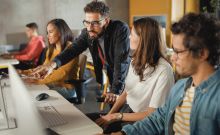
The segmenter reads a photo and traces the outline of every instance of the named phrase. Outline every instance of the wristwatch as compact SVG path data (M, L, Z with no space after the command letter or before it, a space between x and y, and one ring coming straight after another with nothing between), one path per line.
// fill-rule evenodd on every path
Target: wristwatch
M120 113L118 116L120 122L122 120L123 114L124 113Z

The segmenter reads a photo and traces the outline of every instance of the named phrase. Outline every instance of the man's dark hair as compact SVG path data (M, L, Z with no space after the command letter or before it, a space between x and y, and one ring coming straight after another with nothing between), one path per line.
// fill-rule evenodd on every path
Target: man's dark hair
M176 22L171 25L171 32L174 34L184 34L185 36L183 42L184 47L188 49L193 53L193 57L199 57L203 51L205 49L209 50L209 56L206 60L213 66L217 64L220 58L219 54L220 50L220 25L219 21L215 18L208 14L202 13L197 14L193 13L189 13L178 21L179 22Z
M30 23L25 26L32 29L36 29L37 30L38 29L38 25L35 23Z
M110 13L109 8L110 7L107 7L105 3L101 2L99 2L95 0L95 1L90 2L92 3L88 3L84 9L84 12L87 13L91 13L96 12L94 13L99 13L102 15L100 16L107 17L109 16L109 11Z

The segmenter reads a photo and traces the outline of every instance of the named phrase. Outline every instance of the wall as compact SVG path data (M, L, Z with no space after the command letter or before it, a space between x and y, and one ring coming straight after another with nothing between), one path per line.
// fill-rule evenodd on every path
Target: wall
M26 23L35 22L39 25L39 33L45 37L46 37L46 26L49 20L56 18L61 18L65 20L71 29L75 29L79 30L85 28L82 22L84 19L84 13L83 9L87 4L93 0L0 0L0 45L8 44L12 44L16 45L22 43L28 42L29 40L25 34L26 26L25 28ZM105 2L109 6L110 10L110 19L119 19L124 21L128 23L129 14L129 10L128 8L129 4L129 0L99 0Z
M185 5L186 9L185 12L188 13L190 12L199 13L199 8L200 0L185 0L186 6Z
M175 21L177 21L186 14L190 12L199 13L199 5L200 1L198 0L172 0L172 14L171 18L172 22ZM170 44L170 48L172 46L171 42ZM170 40L171 41L172 39L172 34Z
M121 20L127 23L128 25L129 21L129 0L105 0L104 2L109 6L110 10L110 18L113 19L117 20Z
M129 15L129 25L132 26L132 21L133 23L132 17L135 15L167 15L167 20L166 35L166 39L168 46L170 43L170 37L171 33L169 27L170 29L171 19L171 0L130 0L129 3L129 12L130 10Z
M172 0L172 15L171 19L172 21L176 21L180 19L185 13L185 0Z
M45 28L46 24L49 19L49 16L54 18L53 12L53 8L49 8L53 6L53 5L48 4L54 2L54 0L46 0L48 1L40 0L31 0L33 1L25 0L0 0L0 28L1 26L0 33L0 45L5 44L13 44L11 43L18 44L23 43L29 41L25 34L26 26L24 26L28 23L32 22L36 22L39 26L39 33L45 35ZM21 36L25 36L22 40ZM47 7L46 5L51 5Z

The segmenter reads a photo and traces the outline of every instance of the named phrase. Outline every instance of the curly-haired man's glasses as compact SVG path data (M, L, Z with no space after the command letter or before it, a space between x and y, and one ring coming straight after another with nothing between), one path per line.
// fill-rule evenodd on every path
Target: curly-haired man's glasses
M181 53L188 51L189 51L189 49L181 50L183 51L178 51L173 48L173 53L175 53L177 58L177 59L181 59L182 57Z
M89 27L90 24L95 27L98 27L100 23L104 20L106 19L101 19L103 20L90 22L84 20L83 23L86 27Z

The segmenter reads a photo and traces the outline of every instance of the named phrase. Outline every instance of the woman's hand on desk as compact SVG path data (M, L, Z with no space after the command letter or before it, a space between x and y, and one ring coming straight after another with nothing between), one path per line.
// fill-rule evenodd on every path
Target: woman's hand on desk
M25 77L24 82L30 84L38 85L38 80L37 79L26 78Z
M100 115L100 118L95 121L95 123L101 127L102 127L103 130L106 130L109 124L113 123L111 122L119 121L118 116L120 114L116 113L113 113L115 114L107 114L105 117L104 115Z

